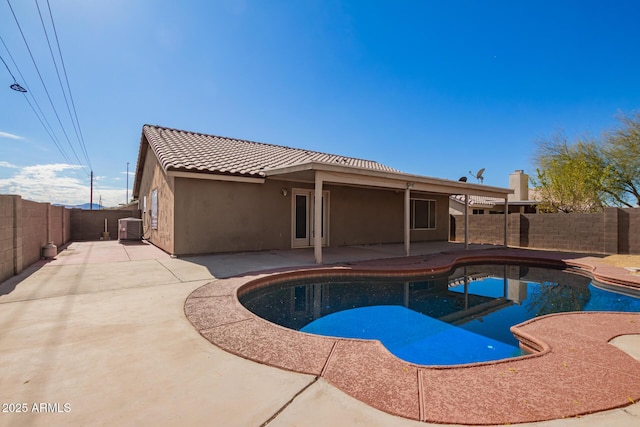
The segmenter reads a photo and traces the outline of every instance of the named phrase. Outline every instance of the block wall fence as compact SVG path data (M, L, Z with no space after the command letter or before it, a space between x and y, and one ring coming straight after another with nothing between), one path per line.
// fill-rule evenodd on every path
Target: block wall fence
M509 214L507 242L509 246L529 247L529 248L609 254L640 254L640 208L606 208L603 212L587 214L521 214L515 213ZM469 215L469 243L504 244L504 214L493 214L491 215ZM464 242L465 224L464 215L451 215L451 241Z
M25 268L42 258L42 247L51 241L59 247L67 243L71 240L99 240L104 230L104 221L106 217L111 237L117 239L117 222L119 218L133 217L140 218L140 210L127 211L119 210L100 210L86 211L78 209L69 209L59 206L53 206L48 203L41 203L24 200L19 195L0 195L0 282L20 273Z

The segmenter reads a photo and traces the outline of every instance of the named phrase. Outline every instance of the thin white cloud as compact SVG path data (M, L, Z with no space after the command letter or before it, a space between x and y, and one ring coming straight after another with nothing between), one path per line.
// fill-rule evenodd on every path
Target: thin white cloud
M17 140L24 140L25 138L21 136L5 132L0 131L0 138L3 138Z
M56 204L73 205L78 205L90 202L90 179L88 175L81 171L82 166L63 164L50 164L46 165L34 165L16 169L12 177L0 179L0 194L18 194L25 199ZM118 189L99 185L94 181L93 203L98 203L101 197L103 206L111 207L123 203L126 196L125 189Z
M0 167L15 169L18 169L19 167L8 162L4 161L0 161Z

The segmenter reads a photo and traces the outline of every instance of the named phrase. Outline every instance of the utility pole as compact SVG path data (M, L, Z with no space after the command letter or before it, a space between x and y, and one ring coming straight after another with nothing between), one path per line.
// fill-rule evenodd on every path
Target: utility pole
M90 178L91 182L90 187L90 210L93 210L93 171L91 171Z
M125 205L129 204L128 203L129 198L128 197L129 176L129 162L127 162L127 166L126 181L127 182L126 195Z

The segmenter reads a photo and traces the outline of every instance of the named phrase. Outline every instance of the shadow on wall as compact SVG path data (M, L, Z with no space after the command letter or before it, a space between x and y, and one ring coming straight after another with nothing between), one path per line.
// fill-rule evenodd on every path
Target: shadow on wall
M630 216L628 212L623 210L618 210L618 253L623 254L630 254Z

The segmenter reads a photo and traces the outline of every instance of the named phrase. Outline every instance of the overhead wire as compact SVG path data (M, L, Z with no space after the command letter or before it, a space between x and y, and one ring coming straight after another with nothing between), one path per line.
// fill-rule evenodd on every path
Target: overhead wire
M72 163L50 124L47 119L44 113L22 73L2 37L0 35L0 41L7 52L13 64L21 78L22 84L27 88L27 92L23 94L25 100L43 127L66 162L70 164ZM2 58L2 61L5 65L15 84L18 83L15 77L11 71L7 63ZM33 103L29 100L29 96L31 96ZM38 111L35 110L34 103L36 106Z
M50 5L49 0L47 0L47 5L51 22L62 67L63 73L64 74L68 92L75 118L75 120L79 134L79 141L85 157L90 168L93 170L86 147L86 145L78 117L76 108L67 72L57 32Z
M51 57L56 73L57 77L65 102L70 119L74 129L77 140L86 161L90 168L92 169L91 164L81 132L80 125L77 117L77 113L73 99L64 61L54 21L49 2L47 1L48 10L51 23L55 37L61 64L65 77L67 85L67 90L65 90L60 74L60 71L54 54L49 36L42 14L40 7L37 0L34 1L36 5ZM70 98L73 106L74 114L72 114L69 103ZM67 97L67 91L69 94L69 99Z
M7 0L7 4L8 4L26 47L40 80L55 115L70 148L73 154L77 161L78 166L82 164L76 152L59 115L48 90L41 73L30 48L26 38L11 4L9 0ZM85 173L89 174L88 173L85 169Z
M70 117L77 137L79 138L76 126L72 116L67 98L66 92L63 87L58 68L57 63L55 59L49 38L39 5L37 0L35 0L36 7L39 15L43 30L47 43L51 57L56 73L65 102Z
M2 60L2 61L10 75L15 84L17 81L11 71L7 64L4 60L0 54L0 60Z

